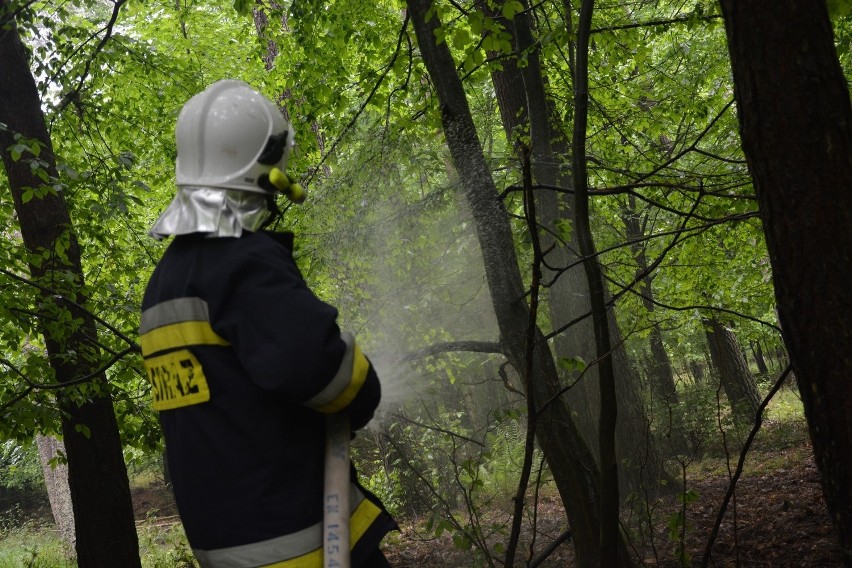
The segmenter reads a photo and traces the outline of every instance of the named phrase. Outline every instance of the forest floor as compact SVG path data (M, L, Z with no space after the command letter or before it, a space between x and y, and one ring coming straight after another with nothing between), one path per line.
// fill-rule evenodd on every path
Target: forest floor
M736 515L731 501L721 524L707 565L714 567L800 567L829 568L842 566L839 547L824 502L810 447L797 447L780 451L752 452L747 460L744 474L736 484ZM639 566L674 568L681 566L700 566L723 499L728 487L727 468L722 460L715 464L711 459L702 464L702 469L688 475L688 489L695 493L696 499L687 506L685 544L689 559L681 564L674 557L678 542L670 540L668 522L681 508L681 501L676 495L660 499L656 505L653 545L646 532L645 545L634 544L633 549ZM471 563L471 554L454 549L451 535L431 539L422 529L423 522L403 522L401 535L390 540L385 552L396 568L442 568L474 566L487 566L485 562ZM535 550L539 551L567 528L561 503L556 495L542 500L538 515ZM544 567L568 567L574 565L573 548L566 542L538 566ZM516 562L523 560L526 550L518 550Z
M732 501L720 526L708 566L717 567L806 567L829 568L841 565L839 549L827 514L810 448L803 446L773 451L754 451L749 455L744 473L737 485L735 515ZM681 508L679 497L671 496L660 499L654 509L653 543L646 530L644 545L632 545L639 565L660 567L699 566L728 484L727 466L723 460L702 460L687 477L689 489L695 493L695 500L687 505L685 547L691 560L682 565L674 559L677 542L669 538L668 522ZM382 545L394 568L471 568L489 565L471 551L463 551L455 547L449 530L439 537L427 530L425 519L404 519L400 521L401 532L390 535ZM138 523L147 527L171 528L179 522L170 491L155 481L132 489ZM567 528L564 512L556 495L547 495L540 499L534 546L537 554ZM549 557L538 565L544 568L574 566L571 541L557 547ZM49 508L43 503L33 503L27 513L49 523ZM524 559L532 531L526 526L522 540L527 544L518 550L516 564L526 566ZM508 516L508 511L489 511L486 516L505 520Z

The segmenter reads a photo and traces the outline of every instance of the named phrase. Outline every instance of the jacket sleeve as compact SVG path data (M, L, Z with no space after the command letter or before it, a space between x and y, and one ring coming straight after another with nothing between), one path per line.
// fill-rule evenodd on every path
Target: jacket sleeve
M219 298L213 298L210 306L214 329L230 341L238 359L252 380L261 388L276 392L285 398L323 413L348 411L353 429L361 428L371 419L381 395L378 378L370 362L363 354L351 334L341 333L337 323L337 310L319 299L308 288L287 249L273 242L254 238L262 246L253 246L228 270L229 282L223 282Z

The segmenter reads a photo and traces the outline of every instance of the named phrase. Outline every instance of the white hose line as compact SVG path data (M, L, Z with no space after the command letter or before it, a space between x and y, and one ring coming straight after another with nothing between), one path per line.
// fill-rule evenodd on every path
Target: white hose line
M326 435L324 492L323 555L323 568L351 568L349 527L350 505L350 426L348 416L344 413L328 415L326 421Z

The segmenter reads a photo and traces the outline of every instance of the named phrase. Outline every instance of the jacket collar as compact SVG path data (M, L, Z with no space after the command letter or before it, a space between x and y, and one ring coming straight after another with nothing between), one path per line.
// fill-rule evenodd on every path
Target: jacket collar
M293 251L294 243L294 233L287 231L271 231L265 230L260 232L267 235L280 244L284 246L291 252Z

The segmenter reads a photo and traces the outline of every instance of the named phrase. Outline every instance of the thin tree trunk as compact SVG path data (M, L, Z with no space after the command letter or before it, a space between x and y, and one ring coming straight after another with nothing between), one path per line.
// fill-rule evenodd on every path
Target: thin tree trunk
M772 2L721 1L730 52L743 148L753 177L771 262L780 323L802 398L828 509L837 529L846 566L852 566L852 358L852 288L848 279L852 269L852 108L848 84L838 60L826 3L801 0L779 0Z
M520 372L525 368L525 352L529 310L524 300L524 290L507 213L485 160L455 63L446 44L437 45L434 32L441 24L434 11L426 18L432 4L431 0L407 0L420 51L439 99L442 123L455 168L458 173L481 247L487 281L497 319L501 344L511 364ZM571 522L578 567L601 567L599 545L599 474L592 455L577 431L569 410L559 395L561 390L553 358L541 332L536 330L535 358L530 382L540 406L537 428L537 439L551 470Z
M768 369L760 343L756 341L750 341L750 347L754 356L757 368L760 374L768 374Z
M594 0L582 0L577 30L576 63L574 77L574 124L572 145L575 198L574 220L580 253L584 259L583 265L586 273L590 295L590 302L593 319L600 390L599 439L599 456L601 472L601 506L600 549L601 564L605 567L617 567L619 563L618 546L620 534L619 511L618 463L615 444L616 425L618 410L615 379L611 354L611 341L608 320L611 316L607 307L604 282L589 222L589 203L586 155L586 144L588 117L588 53Z
M25 155L15 161L7 149L15 143L14 133L39 142L41 149L39 156L51 177L56 178L56 169L51 142L46 129L40 100L30 68L26 50L20 40L14 20L6 20L6 28L0 34L0 120L9 127L0 131L0 148L25 246L33 255L29 267L33 281L42 286L39 303L44 306L39 322L56 382L64 383L90 377L86 399L59 390L58 397L62 415L63 440L67 451L69 482L73 504L77 554L79 567L120 566L130 568L141 565L128 479L115 416L105 374L98 370L95 323L90 314L78 307L85 303L80 252L62 194L52 191L24 202L23 195L27 188L44 190L48 187L31 168ZM76 329L59 329L45 317L47 313L81 323ZM0 0L0 12L5 14L9 7L7 0Z
M696 383L703 381L704 377L704 369L699 361L692 360L688 362L688 367Z
M671 363L664 345L661 327L658 322L653 322L649 338L649 344L651 352L651 366L650 370L651 390L656 399L666 405L674 405L678 403L678 398ZM643 275L640 290L642 303L652 318L656 307L653 300L654 296L651 275L646 273L648 266L647 258L643 244L645 235L636 210L636 201L634 196L630 195L628 205L622 212L622 218L625 224L627 239L635 244L630 247L638 266L638 273Z
M511 144L514 134L529 135L531 141L533 174L537 184L570 188L573 184L570 173L570 145L546 93L546 81L541 68L528 13L518 13L512 23L502 18L499 3L487 13L514 34L518 53L523 54L525 65L519 69L516 57L502 58L502 69L493 71L492 76L505 133ZM545 282L549 284L548 309L555 329L575 320L574 325L555 335L554 346L557 356L569 358L578 356L588 363L597 359L592 317L577 319L591 311L588 283L577 253L579 247L575 230L566 243L553 236L559 234L558 225L573 217L573 200L550 190L538 190L543 230L541 234L542 247L547 253L543 270ZM624 348L617 322L612 316L608 321L612 342L611 357L617 383L618 413L616 437L617 450L626 465L619 477L625 495L641 487L654 487L664 475L638 390L639 378ZM598 421L600 403L597 366L593 364L565 395L583 437L597 459ZM569 384L575 382L573 375L563 379ZM566 271L564 267L577 264Z

